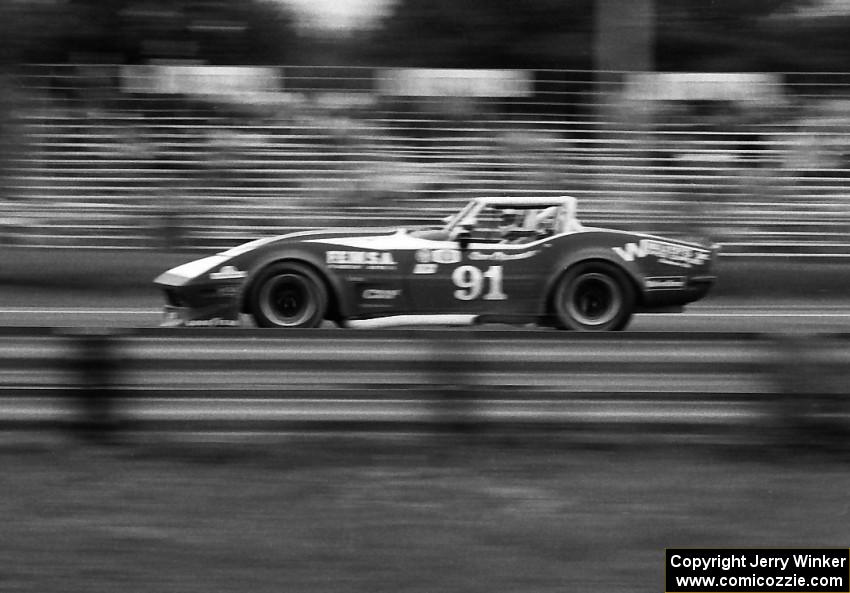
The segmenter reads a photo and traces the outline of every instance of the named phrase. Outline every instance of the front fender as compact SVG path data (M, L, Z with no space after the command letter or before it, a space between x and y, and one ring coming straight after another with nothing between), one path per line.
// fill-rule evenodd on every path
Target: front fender
M249 296L251 288L258 275L269 266L278 262L287 261L299 262L311 266L325 281L333 300L336 304L339 314L344 317L350 314L349 304L342 298L344 293L342 280L337 275L327 268L322 254L315 253L299 247L291 247L284 249L278 249L258 254L254 252L248 271L247 278L243 285L241 297L241 311L247 312Z

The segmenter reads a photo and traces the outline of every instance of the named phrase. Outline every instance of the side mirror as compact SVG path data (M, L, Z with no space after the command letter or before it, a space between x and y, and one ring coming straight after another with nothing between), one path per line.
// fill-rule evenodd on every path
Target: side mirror
M461 249L465 249L472 241L472 230L476 224L474 219L465 219L459 223L456 227L454 238L460 245Z

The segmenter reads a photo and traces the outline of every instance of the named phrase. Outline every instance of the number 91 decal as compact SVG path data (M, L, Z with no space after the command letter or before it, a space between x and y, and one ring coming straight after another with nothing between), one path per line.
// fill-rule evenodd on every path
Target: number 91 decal
M458 289L454 291L454 297L459 300L470 301L480 297L486 300L507 300L507 296L503 291L502 283L503 275L502 266L491 266L483 273L477 266L465 265L455 269L452 274L452 281Z

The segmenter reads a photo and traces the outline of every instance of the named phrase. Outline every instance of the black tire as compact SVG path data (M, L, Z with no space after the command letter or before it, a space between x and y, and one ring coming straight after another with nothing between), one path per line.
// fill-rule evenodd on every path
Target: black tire
M325 317L328 303L328 294L324 282L312 269L296 262L283 262L270 266L261 272L252 285L249 304L253 316L258 326L269 328L310 328L319 326Z
M635 293L632 285L622 271L610 264L591 262L577 265L567 271L558 283L554 292L554 310L560 328L582 331L608 331L624 329L630 320L635 305Z

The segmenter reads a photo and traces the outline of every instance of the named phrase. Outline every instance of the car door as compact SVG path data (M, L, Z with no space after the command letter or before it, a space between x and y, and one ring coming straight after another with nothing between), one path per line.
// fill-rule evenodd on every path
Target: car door
M536 312L544 280L549 242L544 240L523 244L509 244L500 240L500 236L487 226L483 217L479 217L471 242L449 241L442 248L419 250L416 254L417 263L409 281L411 297L416 310L425 313L509 314L527 314Z
M413 255L411 250L398 245L399 240L393 235L323 238L314 241L323 243L325 263L329 271L336 277L343 292L340 296L348 305L353 316L374 316L405 312L412 306L408 290L407 275L412 265Z

